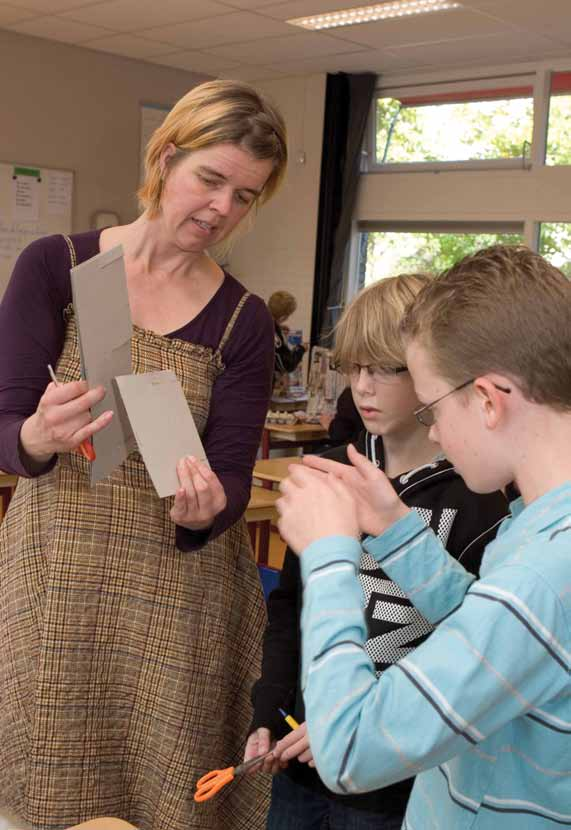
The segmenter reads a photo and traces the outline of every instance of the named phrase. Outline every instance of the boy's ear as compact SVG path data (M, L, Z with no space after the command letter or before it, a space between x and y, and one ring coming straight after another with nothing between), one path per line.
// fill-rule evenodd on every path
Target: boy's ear
M487 376L477 377L474 383L474 389L479 400L487 428L494 429L498 426L505 416L506 410L506 394L499 389Z

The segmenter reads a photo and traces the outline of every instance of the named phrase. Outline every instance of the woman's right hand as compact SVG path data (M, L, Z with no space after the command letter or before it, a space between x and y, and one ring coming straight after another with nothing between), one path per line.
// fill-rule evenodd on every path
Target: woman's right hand
M257 756L269 752L271 745L271 734L268 728L260 727L248 737L245 749L244 758L244 762L248 761ZM258 765L254 765L248 772L248 774L262 771L268 773L275 774L286 767L288 763L281 763L272 756L268 756L265 760Z
M47 387L38 404L36 411L23 423L20 434L20 443L27 456L33 461L39 464L48 462L54 454L74 450L87 438L89 438L106 426L113 416L113 411L104 411L96 420L91 420L90 409L105 397L105 388L101 386L89 389L86 381L76 381L56 386L52 381Z

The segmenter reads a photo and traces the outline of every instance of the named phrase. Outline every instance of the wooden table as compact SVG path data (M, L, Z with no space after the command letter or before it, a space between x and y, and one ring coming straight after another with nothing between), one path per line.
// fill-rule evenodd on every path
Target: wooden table
M289 466L293 464L299 464L302 460L301 456L290 456L286 457L261 459L256 461L253 472L253 478L265 482L269 482L270 486L276 483L278 484L289 475Z
M252 486L252 494L255 490L272 494L277 498L272 502L273 516L269 510L267 515L261 516L251 528L250 533L255 552L257 549L257 559L260 564L266 564L268 560L270 535L272 522L277 520L277 511L273 505L279 496L278 492L274 491L274 485L279 484L289 473L289 466L301 462L301 456L290 456L280 458L260 459L255 462L252 479L256 482L261 482L261 486ZM264 497L257 495L258 500Z
M280 496L279 492L267 487L253 485L251 489L251 497L244 515L249 526L250 537L257 562L262 565L266 565L268 561L269 549L269 536L271 523L277 521L278 515L275 504ZM259 545L256 542L259 528Z
M295 424L278 424L266 423L263 431L261 449L262 458L268 458L271 448L280 448L292 446L313 447L324 442L328 435L327 431L319 424L309 424L305 423Z

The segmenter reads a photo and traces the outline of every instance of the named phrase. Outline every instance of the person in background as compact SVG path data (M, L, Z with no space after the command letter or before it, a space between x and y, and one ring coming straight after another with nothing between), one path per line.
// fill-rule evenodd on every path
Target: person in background
M336 793L357 793L392 784L417 772L403 827L407 830L550 830L571 824L570 749L571 719L571 338L571 284L562 272L526 247L497 245L463 259L422 291L404 322L406 357L420 404L416 415L455 464L469 488L485 494L514 482L520 492L494 541L486 546L479 579L446 552L438 538L401 499L383 473L354 449L350 451L351 467L314 457L311 468L300 465L282 485L284 497L278 501L280 532L300 555L304 587L303 634L303 685L311 747L320 775ZM423 644L377 678L365 647L367 636L357 567L363 553L358 533L365 533L364 552L410 596L419 612L437 628ZM285 762L289 753L276 748L276 755Z
M421 273L381 280L360 293L345 312L338 325L333 360L350 380L350 388L365 426L356 445L375 468L385 472L405 503L414 509L420 523L433 529L452 555L477 574L483 549L508 511L503 494L477 495L468 489L453 466L429 439L428 430L413 415L418 402L405 361L405 349L399 328L407 307L432 278ZM269 747L272 738L281 737L285 730L279 709L290 711L302 726L280 741L280 752L288 752L287 768L281 771L279 763L268 761L264 767L275 772L267 830L315 830L326 826L340 830L400 830L412 782L408 780L363 794L339 795L323 784L312 764L301 685L300 623L302 602L299 560L291 549L287 550L278 588L270 594L261 675L253 690L254 718L245 759ZM358 562L358 577L366 623L365 649L375 676L381 676L392 664L413 652L415 647L426 639L434 627L365 551ZM349 465L346 446L327 452L326 456Z
M274 326L265 304L219 266L207 251L228 240L244 219L272 196L283 180L287 158L285 124L276 108L248 84L218 80L195 87L174 106L147 145L145 179L139 193L143 213L129 225L36 240L20 256L0 308L0 467L21 477L0 532L0 800L36 830L70 826L90 817L115 814L133 823L140 830L258 830L264 823L269 791L263 781L246 780L205 805L194 804L191 794L197 779L212 768L230 766L241 757L251 715L250 688L258 674L265 605L243 515L249 499L251 475L271 392ZM92 421L89 408L105 396L104 388L88 389L81 376L77 331L71 300L70 267L122 244L133 327L133 373L172 369L182 386L211 466L183 457L177 467L180 486L174 498L159 500L138 451L131 454L111 476L90 488L88 461L73 450L118 415L108 410ZM56 367L59 386L49 382L47 363Z
M355 405L351 386L347 386L340 394L336 406L336 411L334 415L324 414L320 416L319 422L328 432L329 439L333 445L343 445L357 440L363 429L363 421L356 406Z
M297 308L297 301L292 294L284 290L280 290L273 293L268 300L268 308L274 321L275 347L275 357L274 376L276 381L280 376L294 371L301 361L307 349L307 344L299 344L291 348L288 343L287 338L289 331L285 324Z

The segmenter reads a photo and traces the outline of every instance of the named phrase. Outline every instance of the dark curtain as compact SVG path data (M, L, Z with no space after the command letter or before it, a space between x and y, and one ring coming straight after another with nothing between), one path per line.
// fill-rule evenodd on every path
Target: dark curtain
M356 74L337 73L327 75L316 254L311 335L311 344L328 345L327 338L338 318L341 310L344 272L346 268L352 220L360 174L362 143L378 76L370 73Z

